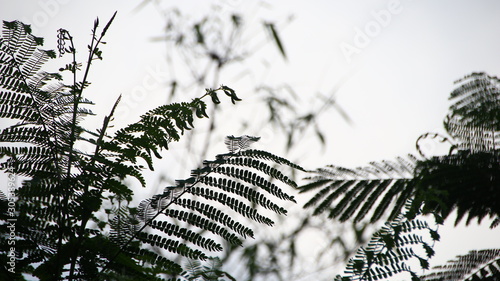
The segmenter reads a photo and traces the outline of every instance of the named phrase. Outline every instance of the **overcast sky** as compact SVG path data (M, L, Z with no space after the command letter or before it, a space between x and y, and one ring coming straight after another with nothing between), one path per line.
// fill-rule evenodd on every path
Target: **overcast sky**
M360 1L275 1L258 9L242 0L219 0L231 10L250 6L260 13L260 17L281 22L291 14L295 18L280 31L289 58L286 62L277 54L267 62L276 66L268 74L268 80L286 81L298 93L305 95L320 92L329 97L336 88L335 99L354 122L350 126L333 110L327 119L329 138L328 159L319 161L326 164L333 161L348 164L358 164L413 152L415 139L424 132L439 130L448 105L447 99L455 80L473 71L485 71L495 76L500 70L500 56L496 55L500 42L495 35L500 21L500 3L496 1L395 1L389 0L364 2ZM103 47L105 62L95 64L95 71L107 74L90 77L96 88L105 89L108 94L89 97L99 104L101 99L111 103L120 93L124 95L125 103L130 92L149 72L162 69L159 58L165 57L163 44L149 40L163 34L164 19L151 3L137 12L132 12L139 1L84 1L68 0L10 1L0 0L1 6L0 14L3 19L19 19L31 23L35 34L46 38L47 48L55 48L56 29L63 27L74 34L77 45L85 46L94 19L98 16L103 24L116 10L118 15L107 37L108 45ZM158 1L165 5L179 6L193 18L205 12L213 1ZM138 113L163 101L158 95L152 94L133 105ZM165 89L158 87L157 93Z
M336 102L350 117L352 124L347 123L336 110L329 111L322 122L322 127L327 133L328 148L323 151L319 147L307 148L315 154L308 168L314 168L333 163L346 166L361 165L369 161L388 159L415 152L415 141L421 134L431 131L442 132L442 121L447 111L449 93L454 87L453 82L471 72L485 71L491 75L500 75L500 1L433 1L389 0L365 1L271 1L265 1L266 5L258 5L240 0L217 0L228 11L238 10L242 12L257 11L260 19L275 20L283 26L281 33L289 60L283 60L275 48L267 50L274 53L266 63L273 65L266 79L286 82L298 93L305 96L320 92L326 97L334 96ZM118 15L109 32L104 49L104 62L96 64L91 81L99 93L88 97L97 103L107 105L95 109L99 113L106 113L119 94L123 95L130 113L122 115L124 123L133 121L141 112L165 101L163 83L170 81L161 75L164 65L160 60L165 57L163 44L150 39L162 35L165 20L152 3L133 13L139 1L13 0L0 0L0 17L4 20L21 20L32 25L35 35L45 37L47 48L56 48L56 30L62 27L70 31L83 51L87 43L93 21L98 16L103 24L116 10ZM442 262L460 253L466 253L463 247L478 249L485 247L500 247L500 231L462 231L456 236L457 230L442 229L444 242L437 244L438 261ZM213 1L159 1L161 6L178 6L193 17L204 14ZM130 90L142 83L153 72L157 72L158 84L144 97L134 99ZM220 78L224 84L229 84L233 76L229 74ZM270 129L263 128L264 139L273 137ZM464 246L463 241L475 240L474 244Z

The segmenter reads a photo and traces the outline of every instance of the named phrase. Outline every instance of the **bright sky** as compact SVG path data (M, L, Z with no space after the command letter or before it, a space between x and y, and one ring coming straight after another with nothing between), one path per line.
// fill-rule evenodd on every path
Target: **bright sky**
M442 132L442 121L449 105L447 99L454 81L471 72L485 71L491 75L500 75L500 40L498 36L500 25L500 2L493 0L474 1L388 0L366 1L309 1L287 0L268 1L266 5L258 5L240 0L220 0L222 7L228 10L258 11L258 19L272 20L282 24L281 35L289 58L285 62L276 50L271 48L265 52L274 52L265 63L274 66L266 72L267 81L285 81L305 100L313 94L320 93L327 97L334 95L336 101L347 113L354 123L350 125L333 109L323 116L322 128L327 134L328 148L323 152L315 142L306 151L311 155L304 165L311 169L333 163L346 166L361 165L369 161L389 159L415 152L415 140L424 132ZM165 75L165 49L161 43L151 41L151 37L163 35L164 20L153 4L133 13L139 1L13 0L0 0L0 18L4 20L21 20L32 25L34 34L45 38L47 48L56 48L56 29L64 28L70 31L83 52L88 41L92 24L97 16L103 25L115 10L119 12L111 28L104 47L104 61L97 63L90 79L99 92L89 98L102 106L94 111L105 114L120 93L124 96L125 108L119 122L129 123L143 111L165 102L165 85L170 81ZM454 229L446 226L441 231L444 242L437 244L436 263L445 261L469 249L500 247L500 230ZM163 6L176 5L194 18L207 12L212 1L166 1L157 1ZM252 97L245 96L244 85L237 81L231 84L234 75L228 74L219 78L223 83L234 87L243 99L252 101ZM152 76L156 79L145 96L134 96L131 89L146 84L145 79ZM260 132L269 144L274 137L272 129L263 127ZM294 19L286 23L291 14Z

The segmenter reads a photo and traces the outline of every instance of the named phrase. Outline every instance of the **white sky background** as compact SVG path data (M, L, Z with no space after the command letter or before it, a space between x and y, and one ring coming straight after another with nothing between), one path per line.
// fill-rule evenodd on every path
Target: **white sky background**
M295 18L283 27L281 34L289 60L283 60L275 48L268 48L264 52L273 52L266 63L274 67L265 74L268 81L285 81L303 98L319 92L328 97L334 93L335 100L347 113L354 123L350 125L333 109L323 116L322 128L327 134L328 149L322 150L316 142L310 142L293 156L298 157L308 152L308 159L302 165L312 169L332 163L350 167L376 160L390 159L415 152L415 140L422 134L429 131L442 132L442 121L449 105L447 100L454 81L472 72L484 71L492 75L500 75L500 1L412 1L408 0L346 1L274 1L257 9L255 4L238 0L219 1L228 9L257 10L262 18L284 23L290 14ZM140 1L14 0L0 0L0 19L5 20L21 20L32 25L35 35L45 38L46 48L56 49L56 29L65 28L74 36L76 45L84 53L94 19L99 16L102 27L115 10L119 12L106 37L108 44L102 47L104 60L96 63L89 79L93 84L86 95L99 106L93 110L100 114L106 114L120 93L124 96L125 104L130 114L123 114L117 122L130 123L142 112L165 102L168 77L161 77L144 98L131 98L131 89L142 85L151 72L165 66L160 62L165 56L163 43L150 41L152 37L162 35L165 20L151 4L136 13L132 12ZM455 229L445 226L440 232L444 240L436 245L437 256L432 262L441 263L470 249L500 247L500 228L490 232L484 228ZM179 6L186 14L203 15L213 1L160 1L164 5ZM275 137L271 129L263 127L261 132L264 144L270 144ZM365 47L355 42L359 30L370 33ZM348 43L360 52L347 57L340 48ZM252 96L239 95L244 99L237 108L244 109L246 101L252 102ZM221 81L241 93L238 82L232 84L221 77ZM377 21L377 15L389 13L391 17L384 22ZM264 148L279 155L283 145L276 143L277 149ZM102 119L97 118L96 128ZM257 65L265 63L258 60Z

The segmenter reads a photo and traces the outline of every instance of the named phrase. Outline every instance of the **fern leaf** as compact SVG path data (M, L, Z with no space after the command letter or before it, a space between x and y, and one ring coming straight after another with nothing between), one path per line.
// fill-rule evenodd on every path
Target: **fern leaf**
M419 184L429 188L423 189L417 194L417 198L425 202L425 210L434 211L438 211L443 218L446 218L452 211L456 210L458 214L456 224L467 215L467 225L472 219L476 219L480 222L486 215L496 215L500 214L500 208L497 203L499 199L498 195L495 191L498 185L498 180L496 176L498 169L498 157L494 151L472 153L469 151L458 151L457 153L446 156L436 157L419 163L417 171L421 178Z
M225 141L224 141L228 149L231 153L235 153L237 150L241 151L246 149L249 148L252 143L256 142L261 138L259 137L255 137L246 135L239 137L235 137L231 135L226 137Z
M371 193L376 187L380 188L380 187L384 186L384 181L370 181L366 182L366 186L363 181L359 183L348 192L345 195L344 199L340 201L338 205L330 212L330 217L336 217L339 213L340 210L342 210L342 215L338 216L340 221L344 221L348 219L353 216L354 212L358 209L361 203L366 199L367 195ZM345 209L344 206L348 206Z
M37 49L38 46L43 44L43 39L35 37L31 34L31 29L26 25L18 21L8 22L4 21L3 37L0 43L0 47L2 51L8 53L18 67L19 73L15 76L29 77L33 76L48 59L56 57L54 51L46 51ZM12 87L12 85L3 85L4 79L1 84L8 89Z
M33 104L33 99L28 95L22 93L18 93L9 91L0 91L0 104L5 105L25 106L29 106Z
M444 122L445 127L449 134L456 139L458 148L464 150L469 150L474 152L495 150L499 146L500 126L500 96L499 79L484 73L472 73L457 81L458 86L450 95L451 104L449 113Z
M189 260L185 268L186 270L181 274L185 279L190 280L223 280L219 278L226 277L230 279L228 280L237 281L232 276L221 270L222 266L222 262L217 258L209 258L207 262L206 261L204 266L200 261L194 260Z
M236 157L228 160L228 164L241 166L246 167L253 168L266 174L267 175L295 188L297 187L297 184L292 180L286 176L280 171L270 166L263 162L254 159L243 157Z
M269 193L281 199L290 201L295 202L294 197L285 193L276 185L248 170L241 170L237 168L231 167L222 167L222 166L213 170L213 172L233 177L263 189ZM227 184L224 181L222 184L223 185Z
M253 237L253 232L246 227L235 221L228 215L217 209L209 205L200 202L196 202L188 199L182 199L175 202L175 203L186 208L196 211L211 219L220 223L230 228L235 231L239 234L244 237L248 236Z
M222 246L214 241L215 240L205 238L198 234L190 230L181 227L177 225L171 224L165 221L161 222L153 220L150 225L152 228L160 230L170 236L174 236L178 238L182 238L184 240L191 242L196 245L211 251L222 251Z
M169 269L169 270L172 275L179 274L180 274L182 270L181 266L174 262L153 252L149 251L145 249L141 249L140 248L139 253L142 257L140 258L152 264L159 265L165 268Z
M144 279L151 280L156 280L152 275L145 276L143 268L135 263L134 260L138 260L144 263L154 264L160 272L171 275L179 275L182 271L182 267L178 264L152 251L145 249L140 249L136 247L128 247L122 251L124 252L118 259L109 266L110 269L114 269L115 272L123 274L127 277L134 276L140 280ZM119 277L112 276L115 278L123 278L123 276L117 276ZM127 260L124 256L131 257ZM110 273L108 273L103 276L110 275ZM136 274L141 273L143 274Z
M484 73L473 73L473 74L465 77L457 81L456 84L461 84L450 94L450 100L454 101L450 108L451 115L455 116L456 115L462 116L462 122L466 125L471 125L475 127L480 127L485 126L492 127L496 130L500 130L500 116L498 113L500 103L500 91L498 87L500 80L496 77L489 76Z
M421 268L428 268L428 260L434 253L433 249L420 234L419 230L428 230L433 231L427 223L419 220L409 220L401 214L394 220L386 223L379 231L375 232L366 247L360 248L354 257L350 259L347 265L344 277L337 277L337 280L375 280L386 279L394 275L406 272L410 274L415 281L419 278L407 263L413 261L418 261ZM423 257L413 251L413 245L421 245L424 250L425 256ZM430 231L428 239L435 240ZM410 205L406 204L406 210L408 210Z
M2 91L0 94L0 118L5 118L25 120L33 122L36 122L39 117L38 112L31 107L33 102L31 97L19 93L15 93L8 91Z
M47 132L43 128L39 127L10 127L3 130L0 134L0 142L13 142L32 143L41 145L46 144L47 136Z
M250 201L251 202L256 203L279 214L286 214L287 212L284 208L280 207L276 204L274 204L271 200L267 198L261 193L252 188L229 179L226 180L220 179L219 180L212 177L205 177L200 181L203 183L210 186L215 186L227 192L230 192L238 195ZM197 192L191 191L191 193L200 194Z
M208 258L202 251L192 249L188 246L175 240L170 239L154 234L148 234L140 232L138 238L145 242L154 246L160 247L165 249L170 252L178 254L187 257L191 259L198 259L205 260Z
M249 149L250 150L241 151L238 153L240 156L244 156L252 158L263 159L272 161L277 164L282 164L301 171L305 171L305 169L298 165L284 158L275 155L266 151Z
M406 201L414 195L416 186L412 180L415 163L411 156L408 161L400 158L395 161L372 162L369 166L351 169L335 166L319 169L313 173L317 176L309 177L310 183L301 187L301 193L321 188L304 206L304 208L314 207L314 216L329 210L329 218L337 218L343 221L353 218L356 223L362 220L371 213L370 221L375 222L381 218L392 204L392 210L388 219L394 219L400 212Z
M430 273L421 277L421 279L426 281L435 280L448 280L452 281L459 280L495 280L500 278L500 249L489 249L485 250L474 250L465 255L459 256L454 260L449 261L447 264L440 266L433 267Z
M365 201L365 202L361 208L357 207L364 201L360 198L356 198L357 201L359 200L359 203L357 202L350 207L353 210L358 209L356 217L354 218L354 222L358 222L362 220L367 214L371 209L380 196L392 182L389 180L384 180L380 182L376 182L373 189ZM344 218L350 217L345 215L344 215ZM395 209L396 208L400 209L396 205ZM378 214L375 211L374 215ZM372 222L374 221L372 217Z
M270 219L258 214L256 210L248 206L233 198L229 198L224 194L218 198L219 202L220 202L232 209L241 214L256 221L269 225L273 225L275 223ZM196 202L188 199L182 199L174 202L179 205L202 213L206 216L214 220L218 220L218 216L225 218L223 221L218 221L222 223L230 217L218 210L212 206L200 202ZM236 229L237 232L243 236L251 234L242 232L243 229ZM227 226L233 225L232 219L230 219ZM223 201L228 198L228 202Z
M162 231L171 238L178 238L198 247L212 251L219 251L223 248L213 240L186 228L175 224L169 220L159 220L160 215L183 221L204 231L209 231L221 237L234 245L242 245L241 241L236 234L244 238L254 236L253 231L237 221L230 215L224 212L222 208L230 209L240 215L260 223L272 226L274 222L269 218L259 213L253 205L262 206L279 214L285 214L286 210L275 203L258 190L263 189L272 195L280 199L294 201L293 197L285 193L275 184L263 178L259 174L266 174L283 182L293 186L294 182L281 172L258 159L264 159L280 164L295 165L286 159L264 152L249 153L246 157L239 154L247 152L246 148L249 143L258 139L245 136L237 139L233 138L230 146L237 147L238 153L232 152L218 155L214 161L203 161L203 167L191 171L191 177L181 180L176 180L175 185L166 187L163 193L142 201L137 208L137 218L141 226L139 230L129 239L128 244L136 234L141 241L193 259L205 259L206 255L200 251L192 249L186 244L177 245L178 241L154 234L146 235L142 231L147 227ZM114 141L103 145L109 152L116 154L118 159L132 159L138 156L137 149L149 153L167 147L155 142L147 147L141 143L144 139L149 139L154 134L148 132L151 120L161 120L151 114L161 112L154 110L147 116L141 117L141 121L118 132ZM165 115L171 114L170 110L182 113L185 107L177 105L173 108L169 107L161 107ZM176 123L179 130L191 128L190 120L186 124ZM183 198L186 193L194 195L193 199ZM123 147L127 148L127 153L123 155ZM252 185L241 184L240 180ZM104 164L106 161L98 160ZM128 171L123 175L129 175Z
M188 223L201 229L205 229L215 234L220 236L233 245L239 246L243 244L240 239L235 235L231 233L226 229L217 224L212 221L206 219L194 213L170 209L169 209L164 212L165 215ZM249 228L243 233L249 233L248 236L253 237L253 233ZM234 227L233 231L234 230L240 227ZM240 224L236 222L235 224Z

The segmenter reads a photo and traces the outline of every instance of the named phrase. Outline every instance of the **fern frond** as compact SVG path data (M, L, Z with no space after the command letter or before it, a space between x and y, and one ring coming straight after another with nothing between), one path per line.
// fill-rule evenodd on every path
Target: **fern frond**
M241 180L245 182L261 188L271 194L283 200L287 200L295 202L294 197L289 195L285 193L276 185L266 180L255 173L248 170L241 170L237 168L231 167L225 167L221 166L213 170L213 172L233 177ZM232 182L225 182L225 179L221 179L218 181L223 181L221 184L223 185L232 184Z
M467 280L497 280L500 276L500 249L489 249L485 250L474 250L465 255L459 256L454 260L448 261L445 265L433 267L430 273L421 277L421 280L429 281L446 280L452 281Z
M478 126L467 124L463 124L461 117L453 116L447 116L444 123L445 128L450 135L454 137L456 143L453 147L462 150L468 150L472 152L478 152L491 151L497 149L500 145L500 131L497 130L490 126L484 125Z
M11 127L3 130L0 135L0 142L13 142L32 143L40 145L45 145L47 138L47 132L43 128L39 127Z
M175 210L171 209L167 209L164 213L165 215L188 223L201 229L209 230L212 233L220 236L233 245L238 246L242 246L242 242L237 236L218 224L208 219L202 217L194 213L190 212ZM222 222L223 225L231 225L230 229L236 231L241 228L245 228L247 229L240 232L242 233L247 233L248 237L253 237L253 231L237 222L229 224ZM245 235L242 236L245 237Z
M169 236L174 236L190 242L198 246L206 249L212 251L222 251L222 246L214 241L213 239L206 238L197 233L185 228L183 228L177 225L169 223L166 221L162 221L162 222L154 220L150 225L153 229L157 229L160 230Z
M250 147L251 144L259 140L261 138L259 137L255 137L246 135L238 137L234 137L232 134L231 136L227 136L224 142L231 154L237 152L237 150L241 151L246 149Z
M301 187L301 193L321 188L309 201L305 203L304 208L314 207L313 215L317 215L329 210L329 218L338 218L341 222L353 218L356 223L362 220L371 213L370 221L375 222L387 213L388 208L392 206L389 216L390 220L395 219L402 209L406 201L414 195L416 188L416 182L412 180L416 159L410 156L407 160L398 157L396 161L371 162L369 166L351 169L335 166L329 166L313 172L315 176L307 178L312 182Z
M137 237L142 241L149 244L166 249L167 251L187 257L191 259L198 259L205 260L209 257L199 250L196 250L191 248L185 244L181 243L178 241L170 239L154 234L148 234L140 232Z
M166 258L151 251L144 249L139 249L139 250L136 255L134 252L134 256L138 256L140 260L143 260L151 264L157 265L163 267L161 268L167 269L167 273L173 275L177 275L181 273L182 271L182 267L178 264Z
M206 117L206 114L198 114L198 109L207 107L204 102L199 98L187 103L177 103L160 106L142 115L139 121L117 131L112 139L102 143L103 153L111 153L117 155L116 162L130 161L131 163L136 164L138 158L142 158L147 164L150 170L154 170L153 165L152 155L157 158L161 158L160 151L163 149L168 149L171 142L178 141L185 130L189 130L193 127L194 115L200 118Z
M419 182L422 187L415 198L420 202L425 202L423 211L438 212L444 219L452 212L456 210L457 214L456 224L466 217L467 225L473 219L477 219L479 223L486 216L494 216L500 214L500 207L498 203L500 199L497 191L499 183L497 175L500 161L496 152L483 152L471 153L468 151L459 151L455 154L447 156L436 157L419 163L417 167L417 175L419 175Z
M450 135L457 139L459 149L466 149L474 152L479 151L489 151L494 150L499 146L500 126L500 80L496 77L490 76L484 73L473 73L455 82L459 85L451 94L449 99L453 102L450 108L450 112L444 122L445 127Z
M390 184L390 181L385 180L381 181L377 180L372 180L374 181L360 182L353 186L350 191L346 192L344 197L330 212L329 217L332 218L338 216L340 221L345 221L353 216L357 210L357 215L355 221L356 222L362 219L377 199L379 194ZM362 209L359 205L366 201Z
M186 270L180 275L187 280L200 280L209 281L226 280L219 278L226 277L230 280L235 281L237 280L226 272L222 271L222 262L217 258L210 258L204 263L207 265L203 265L200 261L194 260L189 260L185 266Z
M277 164L282 164L301 171L305 171L305 169L298 165L286 159L273 154L266 151L259 150L247 149L249 150L241 151L238 153L240 156L244 156L257 159L262 159L271 161Z
M409 273L413 280L418 280L418 276L407 263L414 260L419 262L421 268L427 269L429 264L428 259L434 255L431 242L439 239L436 230L432 229L426 222L414 219L412 220L407 219L402 213L394 220L386 223L379 231L375 232L366 247L361 247L357 252L354 257L349 260L345 272L345 276L337 276L336 280L382 280L404 272ZM423 254L416 253L412 248L416 245L422 246ZM426 240L422 235L428 231ZM410 205L406 204L406 210L409 210Z
M114 216L109 223L111 228L110 233L110 240L116 244L121 246L125 245L128 240L138 231L139 227L139 222L133 217L128 215L128 208L125 206L121 206L111 211Z
M243 157L235 157L228 160L228 164L251 168L255 169L259 171L292 187L296 188L297 184L292 180L288 177L284 175L281 171L268 165L264 162L249 158Z
M450 94L450 100L454 101L450 108L451 116L460 116L462 124L477 127L481 127L486 126L494 128L496 131L500 130L500 116L499 112L500 108L500 80L496 77L490 76L485 73L473 73L457 81L456 84L461 84Z
M42 51L37 49L36 47L43 44L43 39L35 37L31 34L31 30L30 26L17 21L8 22L3 20L3 33L2 31L3 38L0 42L0 44L20 66L21 75L29 77L38 71L43 63L49 58L55 57L55 53L52 51Z
M51 154L51 150L47 148L41 147L37 147L34 146L30 147L0 147L0 155L3 156L15 156L19 159L27 159L25 160L32 159L32 160L39 159L45 159L49 158Z
M32 102L31 97L24 95L19 94L5 91L7 92L0 92L0 118L4 118L24 120L28 122L36 122L39 117L39 113L32 108Z
M160 281L156 275L160 273L172 275L177 275L181 273L182 269L180 265L148 249L141 249L137 247L127 247L121 252L120 256L109 265L110 271L103 273L94 273L95 276L84 278L86 280L93 280L103 278L111 280L156 280ZM105 240L95 247L96 249L100 249L100 254L109 259L117 249L117 245L113 244ZM154 265L155 271L147 267L150 265Z
M209 186L214 186L219 188L227 192L230 192L238 195L246 199L251 202L256 203L279 214L285 214L288 212L283 208L274 203L269 199L261 193L250 187L229 179L216 179L212 177L204 177L199 181ZM191 193L204 196L199 192L195 190L191 190ZM213 192L211 189L207 192Z
M125 245L129 244L135 236L144 243L165 248L169 252L180 254L174 245L177 238L187 242L181 246L195 251L185 253L186 257L202 259L208 257L203 253L190 248L191 245L210 251L222 251L221 245L213 239L196 232L175 221L181 221L198 228L202 231L208 231L228 241L233 245L242 245L238 235L244 238L254 236L252 229L240 223L231 215L225 212L223 208L229 209L242 216L263 224L270 225L274 223L270 218L260 214L256 207L261 206L280 214L286 214L286 210L275 203L258 189L264 190L278 199L293 201L293 197L283 192L278 186L263 178L261 174L275 176L285 183L294 186L294 182L280 171L261 160L263 156L271 162L288 163L293 166L288 160L269 154L258 152L254 158L251 153L246 156L239 155L247 151L239 149L238 153L231 153L217 155L214 161L203 161L203 167L191 171L191 177L181 180L176 180L175 185L166 187L163 192L141 202L138 207L136 217L142 227L127 241ZM142 231L147 227L162 231L162 235L151 234L146 236ZM187 193L194 195L192 199L182 197Z
M17 107L28 107L32 105L33 101L31 97L30 96L23 93L18 93L10 91L0 91L0 105L8 105L12 106L14 105ZM2 108L8 108L3 106L2 106ZM14 109L9 107L10 110ZM5 112L3 109L1 112ZM9 118L11 117L6 117ZM15 118L17 117L12 117Z
M17 124L4 129L0 134L0 142L17 142L28 147L42 147L51 151L50 155L44 154L39 155L39 160L35 161L28 158L15 159L11 158L11 163L15 163L22 175L33 177L37 170L44 173L48 171L66 173L65 169L68 162L68 155L74 153L67 151L68 144L72 142L69 131L74 130L78 131L78 124L73 124L70 115L76 110L75 114L78 116L92 113L88 110L73 106L74 101L67 87L58 82L54 84L53 79L60 79L59 75L39 71L42 65L49 59L55 57L55 52L42 50L36 47L42 45L43 40L32 35L29 26L17 21L4 23L3 35L0 39L0 89L9 91L0 91L0 116L21 121ZM43 165L39 163L52 163Z
M208 88L205 96L188 102L160 106L143 114L139 121L119 130L111 137L106 132L120 98L115 104L99 130L91 132L80 125L82 118L93 114L91 110L81 106L93 104L82 96L83 90L91 84L86 79L92 61L96 58L101 59L101 51L97 48L114 15L98 36L96 32L100 20L95 21L83 81L74 81L70 86L62 83L62 74L40 71L43 64L55 56L55 52L38 49L43 40L32 35L29 26L18 22L5 22L0 44L0 117L20 121L0 131L0 142L10 143L0 147L1 169L30 178L15 192L19 199L19 226L16 230L16 247L20 250L19 269L43 280L56 279L84 280L132 278L139 280L157 280L159 274L177 275L182 271L177 264L145 248L150 246L162 248L168 252L192 259L208 259L205 250L215 252L222 250L222 246L212 236L206 236L208 231L236 245L242 245L240 238L253 237L254 231L234 218L234 214L271 226L274 221L260 213L260 206L284 215L287 211L265 196L266 192L277 200L295 201L271 180L276 179L295 188L295 183L276 168L264 162L287 165L293 168L304 169L285 159L264 151L248 151L248 146L259 138L246 136L231 138L230 153L218 155L214 161L205 161L203 167L192 171L192 177L175 181L175 186L167 187L164 192L142 201L137 208L119 205L130 200L133 192L122 180L134 176L145 186L145 180L141 173L145 165L153 171L153 158L162 158L160 153L194 126L194 119L208 117L203 97L210 96L214 102L218 102L217 91L223 91L234 102L240 100L231 88L224 86L214 90ZM70 32L61 30L59 34L59 52L76 54ZM74 59L73 63L65 68L76 75L82 65ZM82 141L92 146L93 152L79 150L74 147ZM107 211L107 219L95 215L106 204L112 205ZM188 193L196 197L191 199L183 198ZM108 229L109 236L101 235L102 231ZM72 46L65 48L64 42L69 42ZM144 232L147 226L153 233ZM118 207L113 206L114 200L118 201ZM228 214L226 208L235 211ZM3 227L1 233L9 233Z
M225 223L229 228L234 224L232 218L221 211L210 205L198 202L188 199L175 200L175 204L201 213L213 220L219 221L221 223ZM256 210L230 197L229 202L224 202L222 198L219 202L222 201L226 204L232 209L241 214L256 221L269 225L273 225L274 223L272 220L264 216L258 214ZM235 230L241 235L245 237L251 233L243 233L244 228L239 228Z
M164 198L148 198L143 200L139 203L138 208L137 219L143 222L145 222L153 218L158 215L162 208L165 200Z

